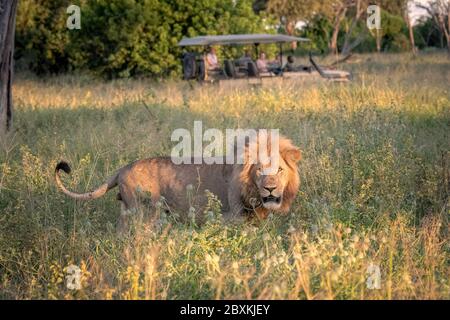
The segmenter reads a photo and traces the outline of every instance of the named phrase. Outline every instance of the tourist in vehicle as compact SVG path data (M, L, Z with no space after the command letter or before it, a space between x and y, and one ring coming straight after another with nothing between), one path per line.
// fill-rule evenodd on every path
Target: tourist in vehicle
M296 65L295 62L294 57L290 55L287 57L287 61L286 63L283 67L283 72L311 72L311 68L310 66L300 65Z
M236 60L236 64L241 67L247 67L247 63L252 61L252 58L250 50L245 50L244 55Z
M256 64L259 71L259 72L266 73L264 72L269 72L268 67L268 62L266 58L266 54L263 52L261 52L260 57L257 59Z
M275 60L270 60L270 61L266 59L266 55L263 51L260 55L260 57L256 62L259 72L266 73L272 73L276 75L277 75L281 74L282 70L280 63L280 58L278 55Z
M245 49L244 55L239 58L235 60L235 66L237 67L237 71L246 74L244 73L248 73L248 64L253 62L252 61L251 51L247 49L246 51Z
M206 59L207 69L210 70L219 70L220 68L218 61L218 59L216 55L216 51L214 47L211 47L209 50L208 54L206 55Z
M283 68L283 71L290 72L296 71L296 67L294 65L295 61L293 56L289 55L287 58L287 61Z

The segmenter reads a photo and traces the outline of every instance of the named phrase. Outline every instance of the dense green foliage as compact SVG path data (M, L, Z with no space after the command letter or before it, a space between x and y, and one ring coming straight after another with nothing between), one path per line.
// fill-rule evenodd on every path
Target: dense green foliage
M417 45L421 48L431 47L440 48L444 48L446 45L445 37L443 33L439 30L434 22L430 19L424 19L420 21L415 29L416 31L416 37Z
M69 65L69 57L67 47L70 41L69 33L66 28L66 20L67 18L66 9L70 4L68 0L54 0L50 1L42 0L20 0L16 20L16 33L15 54L18 61L18 66L27 68L39 73L50 73L66 71Z
M70 16L65 11L71 3L65 0L39 1L22 0L18 11L17 26L17 58L21 59L27 67L38 73L65 71L69 69L89 69L100 75L108 77L125 77L142 74L159 75L172 75L180 71L179 59L182 51L175 45L184 36L192 36L208 34L222 34L262 32L264 28L263 19L252 11L252 1L248 0L235 1L229 0L122 0L74 1L81 9L81 30L69 30L66 26L66 19Z

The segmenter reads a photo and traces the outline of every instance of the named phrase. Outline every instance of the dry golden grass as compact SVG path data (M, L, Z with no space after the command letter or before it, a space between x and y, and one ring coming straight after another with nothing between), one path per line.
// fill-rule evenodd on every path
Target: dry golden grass
M237 90L191 86L176 81L124 80L105 83L80 76L63 76L47 79L19 75L14 85L15 129L0 155L0 298L51 299L215 299L450 299L449 229L450 91L450 62L446 56L435 54L413 58L407 55L363 55L347 66L355 72L355 81L349 84L319 84L295 83L269 88L252 88ZM62 157L73 164L73 174L66 180L70 188L81 191L94 187L119 167L138 158L169 154L171 148L170 135L175 128L192 128L194 120L203 120L204 127L227 128L278 128L304 150L300 168L302 186L288 217L270 217L264 224L235 226L223 224L217 207L206 225L182 224L172 217L157 213L153 224L136 222L128 235L118 238L114 228L119 212L114 192L94 202L77 202L62 195L53 185L53 168ZM73 264L81 269L82 290L69 290L66 286L67 267ZM367 287L370 265L380 266L382 287L373 290Z

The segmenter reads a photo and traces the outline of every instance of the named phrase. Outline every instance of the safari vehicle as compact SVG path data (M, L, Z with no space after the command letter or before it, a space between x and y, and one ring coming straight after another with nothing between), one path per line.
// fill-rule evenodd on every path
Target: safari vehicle
M255 50L256 56L259 56L259 45L273 43L278 44L279 48L278 63L278 72L271 71L262 73L258 70L255 61L249 58L243 62L242 58L233 60L229 59L224 60L220 69L214 70L207 70L205 59L205 55L187 51L183 55L182 61L183 69L183 80L190 80L195 79L202 82L219 83L220 85L229 84L243 84L248 83L257 85L287 79L308 79L332 81L348 81L352 78L350 73L342 70L334 70L317 65L310 52L309 57L310 66L297 66L294 71L286 71L283 62L283 51L282 44L296 42L309 42L310 40L306 38L277 34L238 34L232 35L199 36L190 38L184 37L177 45L183 47L201 46L205 48L213 46L226 45L232 46L243 45L253 45Z

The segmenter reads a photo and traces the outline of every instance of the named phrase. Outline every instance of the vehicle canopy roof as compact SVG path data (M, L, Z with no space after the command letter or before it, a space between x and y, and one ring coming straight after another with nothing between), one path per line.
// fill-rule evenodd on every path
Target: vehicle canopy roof
M201 36L194 37L190 38L184 37L178 44L178 46L199 46L222 45L233 45L237 44L240 45L251 44L274 43L297 42L302 42L311 41L307 38L297 37L279 34L235 34L233 35L223 35Z

